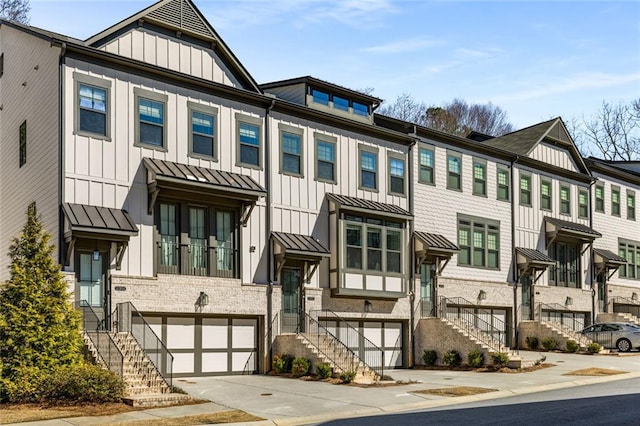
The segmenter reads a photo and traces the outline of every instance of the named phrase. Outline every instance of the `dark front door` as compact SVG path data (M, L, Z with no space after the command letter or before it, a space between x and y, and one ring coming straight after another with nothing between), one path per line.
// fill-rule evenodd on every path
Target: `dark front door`
M86 302L95 312L100 319L107 325L107 317L109 313L109 294L106 281L105 253L98 251L92 252L80 252L79 257L79 269L78 274L79 280L80 300Z
M534 320L534 296L531 275L525 275L521 277L521 295L522 299L521 320Z
M432 317L436 316L435 305L435 284L434 286L435 264L421 264L421 274L420 272L421 282L420 294L421 300L421 309L422 317Z
M301 287L301 270L298 268L286 268L281 271L282 289L283 293L282 302L282 332L289 333L302 332L304 327L304 311Z
M607 290L606 281L606 272L598 274L597 278L598 292L598 307L599 312L607 312L608 307L606 301Z

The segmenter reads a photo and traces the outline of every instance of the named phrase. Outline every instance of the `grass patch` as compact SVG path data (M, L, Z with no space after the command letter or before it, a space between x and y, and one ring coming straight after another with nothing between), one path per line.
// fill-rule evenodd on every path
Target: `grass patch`
M178 426L190 426L206 424L242 423L266 420L240 410L229 410L220 412L182 417L145 420L132 421L123 423L112 423L111 426L119 426L123 425L130 426L153 426L157 425Z
M52 406L37 404L20 404L0 406L0 424L42 421L62 418L88 416L105 416L140 410L145 408L135 408L123 403L107 403L103 404L91 404L60 406Z
M497 389L483 388L462 386L446 388L431 389L414 391L411 393L433 395L450 397L454 397L474 395L488 393L497 391Z
M617 370L606 369L600 368L595 368L591 367L593 368L588 368L574 371L566 373L563 375L582 376L607 376L627 373L628 372Z

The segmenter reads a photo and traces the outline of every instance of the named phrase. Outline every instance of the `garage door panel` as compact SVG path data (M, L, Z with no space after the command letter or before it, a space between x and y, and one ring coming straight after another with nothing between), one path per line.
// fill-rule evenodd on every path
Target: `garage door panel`
M193 349L195 341L195 318L167 318L167 347L170 349Z
M202 353L202 373L223 373L228 371L228 355L225 351L224 353Z
M368 322L364 324L363 331L364 337L378 347L382 346L382 323L378 322Z
M254 363L255 357L252 357L252 352L234 352L232 355L232 372L240 372L244 371L246 365L249 371L253 371L255 368L255 366L250 365Z
M228 319L222 319L204 318L202 321L202 349L222 349L228 347Z
M194 353L173 353L174 358L173 367L173 373L176 374L194 373Z
M240 320L234 319L232 327L232 348L244 348L253 349L256 345L256 320Z

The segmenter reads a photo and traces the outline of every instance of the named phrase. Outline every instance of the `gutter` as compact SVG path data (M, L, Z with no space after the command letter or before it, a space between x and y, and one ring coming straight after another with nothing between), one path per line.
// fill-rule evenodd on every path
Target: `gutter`
M416 358L415 335L415 303L416 297L414 260L415 258L415 248L413 242L413 237L415 226L415 220L411 220L409 223L410 264L409 273L409 285L410 289L409 293L410 307L410 324L409 335L411 343L411 358L408 363L410 367L414 367ZM414 137L414 141L408 146L408 165L407 169L408 185L407 193L408 201L408 210L415 218L414 211L414 200L412 195L414 194L414 165L413 161L415 145L420 141L417 136L416 127L414 124L413 131L410 136Z
M594 254L593 241L589 245L589 264L591 299L592 297L592 324L595 324L596 314L596 298L597 290L594 286L594 280L597 288L597 280L595 273ZM589 194L588 202L589 210L589 227L593 230L593 213L594 211L592 201L592 192L593 186L596 182L598 178L592 178L589 188L588 194Z
M267 364L264 368L264 372L269 371L272 362L273 350L272 342L273 340L273 331L271 328L273 312L273 302L272 298L274 281L273 273L274 269L273 254L273 248L270 237L272 228L272 211L271 178L270 174L271 170L270 139L270 114L275 105L276 100L272 99L270 104L265 110L264 143L265 161L264 168L265 172L266 202L266 211L265 213L267 225L265 228L265 241L267 248L267 271L268 275L267 300L267 322L265 326L267 330Z
M514 166L520 158L517 154L516 157L511 160L510 170L511 176L510 194L511 214L511 236L512 258L511 262L512 266L513 292L513 310L512 314L513 322L514 336L516 351L520 350L519 349L518 315L518 300L517 296L518 285L517 256L515 248L516 241L515 230L515 183L516 183Z
M64 197L64 181L63 177L65 168L64 159L64 137L63 133L64 113L63 95L64 93L64 77L63 73L64 59L66 55L67 45L63 42L59 44L52 41L51 47L57 46L61 49L59 57L58 72L58 168L58 214L58 259L60 264L64 266L66 259L65 253L64 228L64 216L62 208Z

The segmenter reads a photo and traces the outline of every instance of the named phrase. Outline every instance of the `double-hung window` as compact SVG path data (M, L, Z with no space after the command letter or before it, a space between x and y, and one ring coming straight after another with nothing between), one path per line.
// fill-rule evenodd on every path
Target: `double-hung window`
M561 185L560 188L560 214L571 215L571 205L570 188L569 186Z
M75 133L102 139L109 139L110 133L110 95L111 81L80 73L74 71L73 76L75 83L76 102L75 107Z
M27 124L26 120L19 126L19 166L21 167L25 165L27 160Z
M430 184L434 184L434 148L426 145L420 145L419 150L419 182L424 183Z
M377 190L378 188L377 178L378 170L377 172L378 164L378 156L377 151L369 150L361 147L359 152L360 172L360 185L362 189Z
M604 205L605 205L604 200L604 185L602 184L597 184L595 187L595 211L604 213L605 210Z
M520 205L527 206L531 206L531 175L520 173Z
M281 152L281 173L296 176L303 176L303 153L302 140L303 138L301 129L286 127L281 126L280 130Z
M589 210L588 193L586 190L579 190L578 195L578 217L583 218L588 218L589 214Z
M620 266L619 271L619 277L621 278L640 279L640 242L627 240L619 239L619 255L625 259L626 259L626 264Z
M486 174L487 176L486 163L482 160L474 159L473 166L473 194L475 195L486 196L487 192L487 188L486 181L487 181Z
M447 169L448 173L447 180L447 189L462 190L462 158L461 154L452 152L448 152L447 157Z
M614 216L619 216L621 215L620 206L620 188L618 187L612 187L611 194L611 214Z
M261 119L236 114L237 130L237 140L238 146L237 161L238 165L259 168L261 167Z
M497 200L509 201L510 185L510 174L508 169L504 167L498 166L497 173Z
M139 89L135 89L136 119L136 142L143 145L162 149L166 149L166 104L168 97L164 95Z
M402 223L369 217L350 215L344 215L346 231L346 252L345 265L347 269L365 271L370 271L376 273L386 273L403 274L402 262L403 228Z
M394 194L405 195L405 160L402 158L393 156L389 156L389 193Z
M634 220L635 220L635 193L631 191L627 190L627 219Z
M545 180L541 180L540 189L540 209L551 211L552 209L552 190L551 181Z
M336 174L336 138L324 135L316 134L316 180L332 183L336 183L337 179Z
M189 126L190 150L190 154L194 156L201 156L207 159L217 159L216 128L216 123L217 109L207 106L188 102L190 123Z
M458 215L458 243L460 250L458 253L458 264L461 265L482 268L499 269L499 222L490 220L463 215Z

